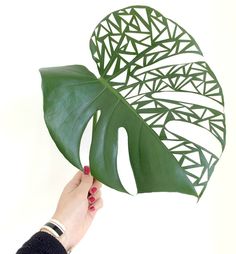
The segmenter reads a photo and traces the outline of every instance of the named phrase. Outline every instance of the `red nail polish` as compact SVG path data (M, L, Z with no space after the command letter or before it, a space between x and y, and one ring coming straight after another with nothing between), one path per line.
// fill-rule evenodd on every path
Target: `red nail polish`
M96 186L95 188L94 186L91 190L91 193L94 194L97 190Z
M84 174L89 175L90 171L90 167L88 166L84 166Z
M87 199L92 203L95 201L95 198L92 196Z
M94 206L90 206L89 209L91 211L95 211L95 207Z

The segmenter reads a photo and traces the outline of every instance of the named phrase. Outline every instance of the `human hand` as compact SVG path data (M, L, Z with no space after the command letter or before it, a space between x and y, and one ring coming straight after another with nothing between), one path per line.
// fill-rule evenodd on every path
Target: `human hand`
M87 166L84 167L84 173L79 171L65 187L62 193L58 202L56 210L52 218L57 220L61 222L65 226L66 230L64 234L60 236L59 240L65 248L67 250L72 249L81 239L85 234L92 222L97 211L102 207L103 203L100 189L102 185L99 181L93 178L90 173L90 168Z

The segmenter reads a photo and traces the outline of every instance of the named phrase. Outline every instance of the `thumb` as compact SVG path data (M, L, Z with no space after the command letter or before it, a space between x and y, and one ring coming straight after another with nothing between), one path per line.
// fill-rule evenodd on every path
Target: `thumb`
M84 172L81 177L81 181L77 189L77 191L83 195L85 195L87 197L89 191L93 183L93 178L91 174L90 173L90 168L87 166L84 167Z
M68 192L70 192L77 188L79 186L83 172L82 174L81 170L79 170L74 176L67 184L64 189Z

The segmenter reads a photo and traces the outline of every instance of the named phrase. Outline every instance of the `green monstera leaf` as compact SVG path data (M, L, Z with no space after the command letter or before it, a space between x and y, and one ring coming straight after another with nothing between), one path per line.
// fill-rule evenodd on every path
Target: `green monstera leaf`
M225 146L225 123L222 90L214 74L207 63L203 61L192 61L178 62L183 54L187 58L195 54L202 57L202 53L194 38L180 26L150 7L142 6L132 6L111 13L100 22L93 32L90 42L92 56L96 63L101 76L99 79L85 67L80 65L45 68L41 69L45 120L50 133L58 148L69 161L78 168L82 168L79 151L81 138L89 120L93 117L93 131L89 157L92 174L103 183L119 191L126 191L120 179L117 168L118 131L122 126L127 131L129 156L138 193L163 191L184 193L200 197L204 191L216 164ZM97 112L101 113L97 120ZM166 64L167 59L170 63Z

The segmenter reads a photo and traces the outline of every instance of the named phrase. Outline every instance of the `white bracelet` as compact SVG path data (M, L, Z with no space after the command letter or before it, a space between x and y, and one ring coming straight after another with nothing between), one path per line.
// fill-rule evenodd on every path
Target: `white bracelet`
M50 218L50 222L51 222L57 226L64 232L65 232L66 228L65 227L62 223L57 220L52 218L51 220Z

